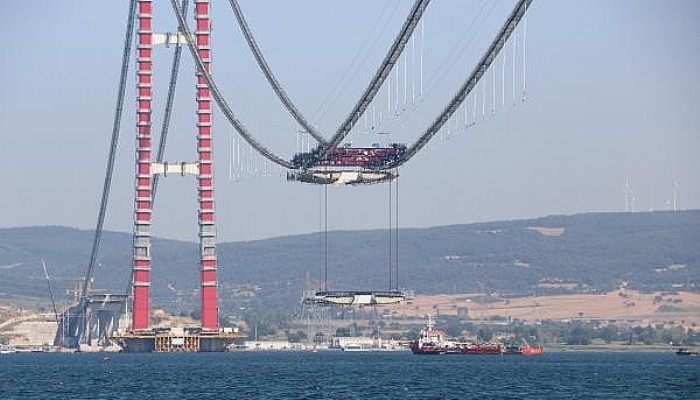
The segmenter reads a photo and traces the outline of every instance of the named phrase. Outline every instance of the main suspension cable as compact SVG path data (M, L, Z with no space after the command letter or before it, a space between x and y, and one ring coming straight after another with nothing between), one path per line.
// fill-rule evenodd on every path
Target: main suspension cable
M260 68L280 100L294 118L304 129L311 136L322 145L327 145L328 143L321 133L317 131L313 125L311 125L291 101L272 72L259 47L253 36L250 28L241 10L237 0L229 0L230 5L252 53L256 60Z
M338 93L344 93L355 77L361 69L360 67L366 64L367 60L378 43L377 37L382 37L388 26L389 22L397 11L401 1L397 2L389 14L387 21L380 27L380 23L384 20L384 16L390 8L391 2L385 1L384 6L378 16L361 45L358 51L350 62L346 64L345 70L338 81L337 80L321 104L314 113L312 119L322 121L328 112L337 102L339 98ZM369 41L374 39L374 41L370 46Z
M98 252L105 219L114 167L115 158L118 145L121 119L122 115L126 84L128 73L131 50L133 40L134 24L136 12L136 0L131 0L129 6L127 26L124 43L119 85L113 122L111 141L103 187L103 188L97 223L94 234L91 254L88 266L82 286L81 297L85 298L87 294L88 286L91 280Z
M204 62L198 54L197 47L193 40L193 36L181 11L177 4L177 0L170 0L171 5L179 25L179 29L183 31L187 39L187 44L198 71L205 80L207 86L212 93L212 96L228 121L240 135L244 139L259 153L271 161L279 165L288 169L295 168L293 164L278 156L272 152L256 140L243 124L239 121L220 92L211 75L204 66Z
M406 45L430 0L416 0L399 34L393 43L376 73L363 94L330 141L329 145L322 150L320 154L321 158L338 145L349 133L359 118L363 115L396 63Z
M469 94L479 82L498 55L508 39L514 31L525 14L532 0L520 0L510 15L492 43L470 75L433 123L405 153L403 156L394 162L379 168L381 170L393 169L405 163L414 156L439 132L441 127L448 122L450 118Z
M428 79L424 79L424 83L425 89L421 96L425 96L430 95L441 82L443 82L449 72L456 66L459 59L470 46L487 17L493 10L497 4L495 1L487 11L486 7L489 3L485 2L474 16L466 30L457 42L454 48L442 62L436 63L438 67L435 74ZM413 99L405 111L409 112L416 111L422 104L422 100L417 102ZM385 129L392 132L402 121L397 119ZM421 55L425 53L421 45ZM424 25L424 19L421 19L421 25ZM408 51L403 54L408 55ZM482 16L485 11L487 13Z

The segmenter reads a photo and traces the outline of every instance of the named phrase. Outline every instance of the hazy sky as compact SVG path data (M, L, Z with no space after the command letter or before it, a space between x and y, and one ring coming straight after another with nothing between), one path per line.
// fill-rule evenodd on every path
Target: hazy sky
M700 208L700 1L586 1L534 0L527 18L526 69L522 67L522 30L517 38L514 86L511 43L505 47L505 69L500 58L494 70L467 101L468 107L419 155L400 170L400 224L404 228L624 209L623 187L628 177L635 191L636 210L668 210L674 178L680 182L679 208ZM108 149L117 88L128 1L17 1L0 12L0 31L4 42L0 65L0 188L0 227L35 225L65 225L91 229L95 224ZM362 93L414 2L409 0L297 1L239 1L272 68L296 105L329 137ZM399 64L399 75L392 74L390 90L383 88L365 126L363 119L348 139L357 145L394 141L413 142L435 117L470 72L511 9L516 0L433 0L426 12L423 31L417 30L416 45ZM318 231L320 188L288 181L277 167L267 165L269 176L243 176L239 164L258 175L267 170L263 164L233 159L230 150L234 132L221 115L215 117L216 197L220 240L245 240ZM246 46L226 0L213 0L213 74L235 112L257 137L277 153L290 160L298 143L297 127L274 96ZM388 185L329 188L329 230L387 228ZM195 179L170 176L162 181L155 207L153 231L156 236L197 240ZM135 80L129 77L126 106L106 229L128 232L132 231ZM167 156L170 161L195 160L194 90L193 62L185 52ZM156 129L158 133L173 49L164 47L156 49ZM156 0L155 26L158 31L175 31L168 0ZM478 123L465 130L465 113L470 124L475 115Z

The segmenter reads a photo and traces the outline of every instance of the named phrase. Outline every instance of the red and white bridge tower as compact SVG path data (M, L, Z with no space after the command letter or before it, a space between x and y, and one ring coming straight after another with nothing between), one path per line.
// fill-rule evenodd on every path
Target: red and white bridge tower
M198 158L196 162L170 163L160 163L153 160L152 142L153 47L156 35L153 31L153 0L137 0L137 95L136 164L133 243L133 308L133 331L142 331L149 328L149 297L151 262L150 245L150 227L152 219L153 191L153 176L157 174L168 174L195 175L198 183L198 212L201 289L201 317L202 327L206 332L219 330L217 296L217 267L212 146L212 98L204 77L197 72L196 98L197 104L197 148ZM194 38L199 54L209 72L211 63L210 34L211 30L210 13L210 0L194 0L196 28Z

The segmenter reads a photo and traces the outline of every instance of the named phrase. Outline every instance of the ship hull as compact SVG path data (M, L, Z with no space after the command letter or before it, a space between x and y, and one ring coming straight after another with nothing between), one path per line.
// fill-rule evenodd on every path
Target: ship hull
M473 345L461 347L433 346L427 345L420 346L417 342L412 342L411 349L413 354L422 355L501 355L506 353L503 347L499 345Z
M529 347L507 348L501 345L483 344L472 345L457 347L436 346L426 345L420 346L417 342L413 342L411 346L411 351L417 355L542 355L545 350L541 347Z

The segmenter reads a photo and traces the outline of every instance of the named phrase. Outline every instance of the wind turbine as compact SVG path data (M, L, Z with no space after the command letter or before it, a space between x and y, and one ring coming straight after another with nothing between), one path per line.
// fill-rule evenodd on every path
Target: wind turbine
M625 198L625 212L635 211L634 210L634 205L635 199L634 192L631 187L629 180L629 178L627 178L625 184L625 188L624 186L623 191Z
M672 189L672 208L674 212L679 210L678 209L678 191L680 187L680 184L678 180L674 180L673 182Z

